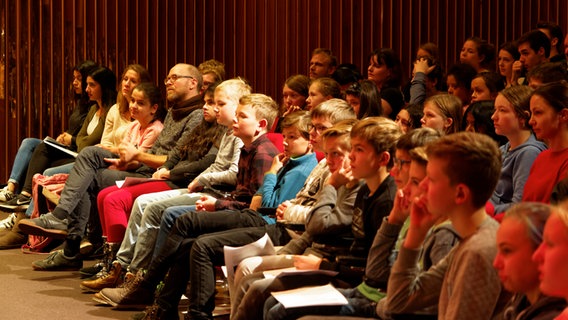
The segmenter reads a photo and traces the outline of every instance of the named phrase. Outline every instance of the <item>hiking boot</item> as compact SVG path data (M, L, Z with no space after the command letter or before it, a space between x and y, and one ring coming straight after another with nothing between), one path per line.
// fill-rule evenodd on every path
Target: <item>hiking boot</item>
M121 288L127 285L128 285L128 283L133 281L136 275L130 272L126 272L125 277L124 275L123 283L118 286L117 288ZM107 305L111 305L108 300L101 295L100 291L96 293L95 293L92 299L100 304Z
M115 260L112 264L111 270L98 278L93 280L87 280L80 283L80 288L88 292L97 292L105 288L115 288L120 285L123 281L126 270L124 270L119 262Z
M177 310L167 310L154 303L153 305L147 307L143 312L135 314L130 318L133 320L159 320L163 319L174 320L179 320L179 315Z
M25 211L29 206L30 201L31 203L31 197L23 194L19 194L7 202L0 204L0 208L9 210L20 211Z
M30 235L34 235L45 236L54 238L59 239L63 239L67 237L67 232L68 220L66 219L61 220L56 217L51 213L41 215L39 218L29 219L24 219L19 222L19 225L22 232Z
M0 239L0 250L15 248L19 247L27 243L28 237L20 231L19 226L19 221L25 218L25 214L20 213L15 214L15 218L13 221L13 227L9 229L0 229L1 234Z
M0 190L0 202L7 202L15 198L16 196L16 194L11 191L9 191L7 186L1 189Z
M74 271L78 270L82 267L83 261L77 255L74 257L65 257L63 250L51 253L46 259L33 262L32 266L34 270L43 271Z
M16 222L17 217L17 213L15 212L13 212L6 218L0 221L0 230L11 230L15 224Z
M100 291L100 296L110 305L119 309L142 309L152 304L154 297L154 291L145 288L140 285L144 277L143 270L139 270L132 281L126 282L123 287L115 288L107 288Z

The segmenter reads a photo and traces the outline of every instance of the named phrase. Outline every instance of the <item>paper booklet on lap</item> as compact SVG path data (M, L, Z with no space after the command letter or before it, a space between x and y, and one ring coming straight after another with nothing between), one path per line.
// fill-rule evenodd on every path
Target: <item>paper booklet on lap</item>
M271 293L274 298L280 302L285 308L305 307L312 306L334 306L347 305L348 303L347 299L335 288L330 284L321 286L303 287L301 288Z
M69 149L69 147L56 141L56 140L51 137L47 136L43 141L46 145L61 151L75 158L77 157L78 153Z
M255 256L275 255L276 254L274 246L267 233L265 235L255 242L240 247L224 246L224 256L226 269L225 269L230 291L231 292L233 285L235 269L241 261L247 258Z
M126 187L127 187L143 183L153 181L164 181L160 179L147 178L139 177L126 177L125 180L117 180L116 183L117 187L121 188Z

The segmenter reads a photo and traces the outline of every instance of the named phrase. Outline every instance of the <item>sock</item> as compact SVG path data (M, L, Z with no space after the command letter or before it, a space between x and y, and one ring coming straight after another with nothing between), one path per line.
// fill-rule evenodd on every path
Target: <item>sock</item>
M69 258L74 257L79 254L80 251L80 247L81 237L71 235L69 236L68 236L66 240L66 244L64 250L64 255Z
M61 210L58 206L52 211L52 215L58 219L62 220L67 218L68 214L62 209Z

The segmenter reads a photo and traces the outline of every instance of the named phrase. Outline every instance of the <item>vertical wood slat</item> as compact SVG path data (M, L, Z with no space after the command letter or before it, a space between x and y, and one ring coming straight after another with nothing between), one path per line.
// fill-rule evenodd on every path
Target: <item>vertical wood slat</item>
M4 35L1 54L6 58L4 91L0 117L3 151L0 161L0 180L6 181L16 151L22 138L57 134L66 126L70 100L69 87L72 67L86 58L110 67L119 76L126 65L135 62L146 66L159 86L171 66L178 62L187 62L197 65L204 60L214 58L225 63L228 77L242 76L250 81L254 91L268 94L280 101L282 83L289 75L307 72L311 50L317 47L330 47L336 54L340 62L353 62L365 76L368 54L375 48L391 46L401 57L405 74L410 74L413 59L418 45L430 41L439 44L441 58L449 65L457 61L463 40L470 36L479 36L498 46L506 41L514 40L540 20L558 21L564 31L568 31L568 2L561 0L343 0L192 0L97 0L0 0Z

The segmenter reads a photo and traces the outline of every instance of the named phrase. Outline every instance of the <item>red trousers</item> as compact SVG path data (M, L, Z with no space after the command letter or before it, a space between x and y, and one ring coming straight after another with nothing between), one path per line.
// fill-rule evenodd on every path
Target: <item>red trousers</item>
M165 181L151 181L127 187L119 188L115 186L108 187L100 191L97 198L97 203L103 235L107 237L107 241L111 243L118 243L122 242L132 208L133 204L137 197L143 194L153 193L163 191L172 190Z

